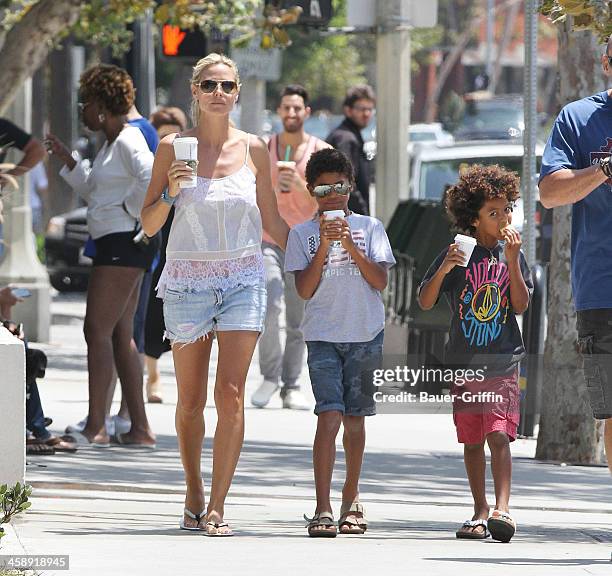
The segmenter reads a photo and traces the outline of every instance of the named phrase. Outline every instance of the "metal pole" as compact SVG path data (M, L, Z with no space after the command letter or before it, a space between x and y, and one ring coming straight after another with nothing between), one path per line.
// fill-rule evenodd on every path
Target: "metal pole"
M240 95L241 113L240 117L241 129L254 134L260 135L262 132L262 119L265 108L266 81L255 77L248 77L242 81L242 86Z
M536 164L535 149L537 132L537 17L538 0L525 0L525 27L524 38L525 52L524 75L524 118L525 122L522 191L525 218L523 232L523 242L525 254L529 265L534 265L536 258L535 241L536 237L535 218L536 208L535 183L536 173Z
M409 142L408 129L410 122L411 89L410 78L410 29L411 3L404 0L378 0L377 9L377 137L375 214L384 224L388 223L398 203L399 197L407 197L409 186L409 165L407 147Z
M134 41L132 49L130 70L136 89L136 106L141 115L147 119L156 106L155 81L155 56L153 40L153 21L152 10L148 9L143 17L134 23Z

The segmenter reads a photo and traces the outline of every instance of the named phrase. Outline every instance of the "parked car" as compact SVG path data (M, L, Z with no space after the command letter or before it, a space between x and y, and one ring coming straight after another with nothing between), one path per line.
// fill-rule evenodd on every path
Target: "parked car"
M454 134L456 140L518 140L522 139L525 127L524 121L523 100L522 95L506 95L494 96L486 92L476 92L465 96L466 105L463 116Z
M91 268L92 260L83 254L87 238L89 237L86 218L87 207L82 207L67 213L61 214L51 218L48 225L45 237L45 245L46 263L50 278L51 285L59 291L83 291L87 289L88 280Z
M407 150L410 155L413 154L415 145L428 142L443 145L453 144L454 139L453 135L445 130L441 123L436 122L432 123L423 123L411 124L408 129L409 139ZM377 150L376 131L377 131L376 118L375 116L367 128L362 130L362 134L364 141L364 150L369 159L375 158Z

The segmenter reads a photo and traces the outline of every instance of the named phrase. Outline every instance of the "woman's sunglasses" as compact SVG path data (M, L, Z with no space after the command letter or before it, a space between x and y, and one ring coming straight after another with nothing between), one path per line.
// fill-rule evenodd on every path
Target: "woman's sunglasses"
M218 86L221 86L222 91L227 94L230 94L237 90L237 83L234 81L225 81L207 80L203 80L198 84L203 93L212 93L216 90Z
M322 185L316 186L313 190L313 194L318 197L322 198L328 195L333 191L340 195L347 195L351 193L352 187L349 183L337 183L335 184Z

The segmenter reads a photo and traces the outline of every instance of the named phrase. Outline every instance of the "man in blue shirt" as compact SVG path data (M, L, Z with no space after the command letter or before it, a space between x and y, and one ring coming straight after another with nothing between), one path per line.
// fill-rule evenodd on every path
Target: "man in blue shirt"
M612 89L571 103L563 108L556 120L544 152L539 186L541 203L547 208L572 204L571 266L573 295L577 312L577 325L580 351L583 357L583 368L594 418L605 420L605 444L609 467L612 473L612 154ZM612 81L612 37L610 37L601 60L604 74Z

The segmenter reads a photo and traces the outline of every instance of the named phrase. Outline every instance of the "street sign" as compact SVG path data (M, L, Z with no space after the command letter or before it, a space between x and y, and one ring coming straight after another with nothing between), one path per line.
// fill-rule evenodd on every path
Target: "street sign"
M246 48L236 48L232 49L231 57L237 64L241 78L255 78L268 81L276 81L280 79L281 75L281 54L279 49L262 49L259 44L260 40L257 35Z

